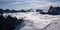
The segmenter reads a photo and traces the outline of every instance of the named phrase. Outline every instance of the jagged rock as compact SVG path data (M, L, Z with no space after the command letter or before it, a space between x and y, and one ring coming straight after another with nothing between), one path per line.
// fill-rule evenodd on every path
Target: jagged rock
M23 19L19 19L12 17L9 15L9 16L5 18L5 17L2 16L4 15L0 15L0 30L14 30L19 23L20 25L23 21Z
M60 7L53 7L51 5L48 11L48 14L55 15L59 15L60 13Z

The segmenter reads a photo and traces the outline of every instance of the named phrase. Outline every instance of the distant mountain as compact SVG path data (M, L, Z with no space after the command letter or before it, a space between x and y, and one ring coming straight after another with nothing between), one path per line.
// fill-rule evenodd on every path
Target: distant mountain
M56 7L50 6L49 11L48 9L48 14L55 15L59 15L60 13L60 7Z
M42 11L44 10L36 9L36 12L39 12L41 14L47 14L44 12Z
M36 12L39 12L41 14L46 14L55 15L59 15L60 13L60 7L56 7L50 6L50 7L47 13L46 12L42 12L44 11L40 9L36 9ZM7 10L0 9L0 14L7 13L11 13L22 12L33 12L35 10L29 9L31 10L26 10L22 9L17 11L15 10L5 9Z
M60 7L56 7L50 6L50 7L47 13L42 11L43 10L37 9L36 12L40 12L40 14L45 14L56 15L60 15Z
M0 14L6 13L10 13L21 12L28 12L23 9L19 10L19 11L7 9L6 10L0 9Z

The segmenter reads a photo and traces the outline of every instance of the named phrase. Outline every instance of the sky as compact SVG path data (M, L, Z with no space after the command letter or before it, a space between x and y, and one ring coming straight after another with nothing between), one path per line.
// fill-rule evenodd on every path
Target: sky
M35 9L40 9L38 8L43 9L47 9L51 6L60 6L59 2L60 4L60 0L0 0L0 8L7 9L14 9L18 10L21 9L32 9L30 8Z

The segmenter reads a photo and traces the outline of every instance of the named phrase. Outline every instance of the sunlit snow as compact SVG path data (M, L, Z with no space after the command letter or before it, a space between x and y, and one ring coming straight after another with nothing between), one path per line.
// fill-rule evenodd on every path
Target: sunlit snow
M11 15L13 17L17 17L19 19L23 18L25 20L24 24L25 22L25 26L19 30L41 30L42 29L52 22L53 22L59 18L60 18L60 15L56 16L58 15L55 16L51 15L44 14L46 15L39 14L38 12L28 12L24 13L5 13L4 16Z

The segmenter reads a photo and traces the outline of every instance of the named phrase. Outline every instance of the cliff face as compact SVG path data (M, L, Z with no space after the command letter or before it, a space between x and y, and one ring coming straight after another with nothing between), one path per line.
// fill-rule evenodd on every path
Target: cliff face
M51 5L48 11L48 14L57 15L59 15L60 13L60 7L53 7Z

